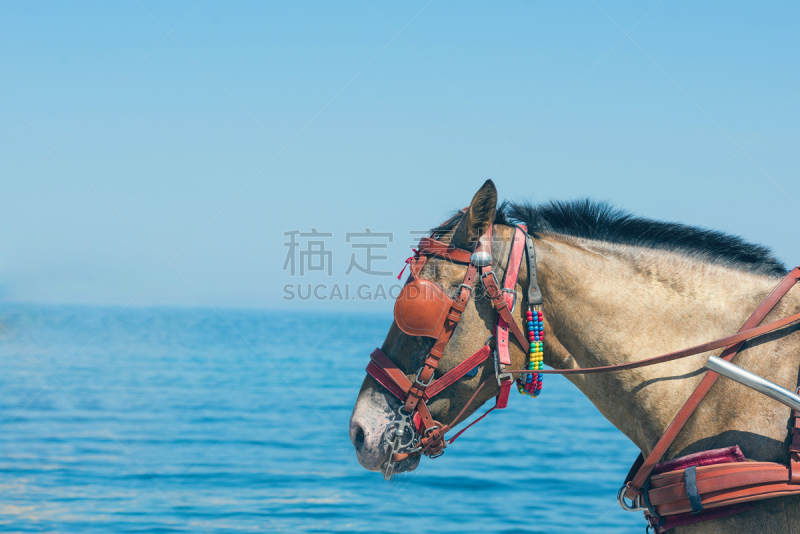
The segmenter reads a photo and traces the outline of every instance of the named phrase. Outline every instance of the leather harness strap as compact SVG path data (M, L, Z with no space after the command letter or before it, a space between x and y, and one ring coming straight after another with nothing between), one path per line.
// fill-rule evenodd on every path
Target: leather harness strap
M692 356L734 344L738 344L759 336L778 330L794 323L800 321L800 312L784 318L758 327L745 330L733 335L686 349L651 358L628 363L597 367L564 369L551 369L537 370L537 373L548 374L590 374L626 370L664 363ZM531 372L528 370L508 370L505 372L515 374Z
M470 264L462 284L459 288L456 300L446 318L442 329L423 366L417 374L417 379L412 385L405 400L404 409L408 412L413 412L416 408L418 402L422 399L425 389L431 382L439 361L443 355L443 351L458 323L472 292L472 286L477 275L477 269L474 265ZM443 251L438 245L444 245L435 241L431 254L445 253L450 247L446 247ZM479 250L490 247L491 240L482 240L478 246ZM429 250L421 242L420 251L422 255ZM432 427L433 421L425 421Z
M790 457L790 482L794 484L800 484L800 412L793 410L793 423L791 427L791 443L789 447ZM798 387L796 392L800 395L800 387Z
M412 383L400 369L385 355L381 349L377 348L370 354L371 360L368 366L368 373L377 380L398 399L403 400ZM491 354L491 349L489 345L485 345L463 362L436 380L426 388L423 398L429 400L464 376L471 370L485 361Z
M435 371L449 341L471 296L478 271L476 266L469 262L467 272L440 332L422 367L418 370L415 380L406 393L403 408L408 413L417 413L420 417L420 426L424 429L421 452L431 455L440 455L445 447L443 425L433 420L424 400L426 388L431 385ZM418 253L422 259L428 255L440 256L451 261L470 262L471 253L429 238L422 238ZM475 251L491 254L491 225L480 239ZM421 266L416 269L412 265L412 276L418 277ZM421 265L422 261L414 264Z
M526 253L528 261L528 276L529 280L528 295L528 302L529 306L541 305L543 301L542 295L538 283L538 279L536 259L534 244L532 236L526 233ZM524 229L527 233L527 228Z
M392 454L392 461L401 461L420 452L433 457L437 456L465 430L482 419L492 410L505 407L513 375L529 373L529 370L510 370L509 335L514 334L524 351L529 349L528 341L512 315L516 298L516 282L524 248L528 261L528 306L541 305L542 299L536 274L536 261L532 238L523 227L514 230L503 282L499 283L490 263L475 265L470 252L430 238L421 239L419 249L410 261L411 279L417 279L429 256L435 256L458 263L468 264L467 272L454 300L448 299L431 310L433 318L445 309L432 332L436 341L413 381L379 349L374 350L366 371L403 403L402 411L413 416L414 425L420 432L419 447ZM777 496L800 494L800 412L793 411L789 466L768 462L739 462L691 466L651 476L653 470L720 375L712 371L708 371L646 458L640 455L632 467L619 496L634 500L645 491L644 502L658 528L665 529L659 516L693 513L707 516L709 509L725 509L719 515L745 510L733 505ZM457 423L490 378L485 379L452 422L446 426L434 421L426 403L489 358L493 352L488 343L437 380L433 380L434 372L470 298L479 275L497 313L495 332L497 340L498 376L501 392L492 408L449 440L444 435ZM638 361L600 367L538 370L542 374L585 374L626 370L668 362L725 347L720 357L730 362L747 340L781 329L800 320L800 313L758 326L787 292L800 280L800 267L792 270L753 313L736 334L686 349ZM491 257L491 226L481 238L475 253L487 253Z
M488 358L491 354L491 349L489 345L485 345L470 357L450 371L446 373L438 379L430 386L426 390L425 394L426 398L432 398L443 390L450 386Z
M756 484L788 482L788 468L784 465L768 462L740 462L703 466L694 466L687 468L683 474L679 471L653 476L649 496L652 506L658 506L682 499L688 499L690 504L694 495L699 499L700 495ZM696 509L703 505L698 501Z
M516 228L513 233L511 250L505 271L501 295L510 309L509 313L513 310L516 303L516 284L524 247L525 235L521 229ZM498 360L501 372L505 370L505 366L510 366L511 362L509 350L509 324L502 316L498 316L496 328ZM501 391L497 398L496 407L501 409L506 407L511 386L514 382L513 375L504 375L500 382ZM512 318L511 324L515 323Z
M447 321L416 380L412 385L405 399L404 410L411 413L418 403L422 406L425 398L429 399L456 381L489 356L491 350L486 346L480 349L471 357L431 385L430 380L447 343L471 295L477 269L471 262L472 253L437 241L431 238L423 238L420 242L418 254L423 257L427 255L439 256L451 261L463 263L470 262L464 281L459 287L458 306L454 305L448 317L452 322L452 328L448 329ZM527 340L512 316L503 292L497 284L497 278L489 264L480 268L481 278L496 310L526 351L529 347ZM519 266L522 256L524 232L516 228L510 249L505 278L511 289L515 291ZM437 424L430 416L426 417L427 406L420 413L424 430L436 427L434 438L429 441L437 453L445 446L444 434L452 425L445 427ZM508 374L505 379L500 381L501 391L494 408L505 408L513 378ZM475 252L486 252L491 257L492 225L480 239ZM439 384L431 393L426 390L434 384ZM431 368L430 374L425 374L425 368ZM511 365L509 356L505 365ZM453 422L457 422L460 413ZM508 349L506 332L506 349ZM422 452L426 451L425 444Z
M422 435L419 451L429 455L439 455L446 445L444 434L457 422L477 395L477 391L451 424L444 426L433 420L426 402L486 360L492 352L488 344L434 382L433 376L447 344L471 296L476 279L479 274L498 314L496 332L500 353L499 358L503 367L511 364L508 348L508 332L509 328L526 351L530 346L510 313L515 301L519 267L526 244L530 273L535 277L535 259L532 248L532 241L523 230L515 228L502 288L498 286L497 278L490 264L479 267L471 262L473 253L428 237L422 238L414 257L408 261L411 268L410 280L417 279L429 256L437 256L453 262L469 264L465 277L443 320L430 331L436 335L436 340L413 382L379 349L374 350L366 371L390 392L403 402L402 410L407 414L413 414L414 425ZM505 408L513 376L505 375L500 381L501 391L493 408ZM492 227L490 226L477 245L475 253L484 253L491 258ZM393 453L393 461L401 461L414 453Z
M661 459L680 431L719 377L717 373L709 370L675 417L636 473L630 482L626 481L627 488L624 495L631 500L641 493L641 489L655 466ZM755 328L766 316L789 290L795 285L800 278L800 268L794 268L778 285L746 321L737 335L741 336L760 329ZM754 336L748 336L740 340L727 341L724 345L731 345L721 353L721 358L730 361L741 348L745 340ZM800 319L800 313L764 326L764 334L777 328L765 328L778 324L777 329L785 325ZM788 318L793 320L786 322Z
M470 264L470 258L472 253L466 250L458 248L450 244L443 243L428 237L424 237L420 239L419 250L427 254L438 256L453 262L466 264Z
M411 382L399 368L377 347L370 355L371 360L368 365L367 372L376 379L387 389L399 399L404 399L406 394L411 386Z

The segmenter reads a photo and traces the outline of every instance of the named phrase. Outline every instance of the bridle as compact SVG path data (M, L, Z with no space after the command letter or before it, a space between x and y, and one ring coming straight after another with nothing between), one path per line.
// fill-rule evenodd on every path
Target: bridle
M385 432L390 454L390 464L421 454L434 458L442 455L446 446L454 441L468 428L481 420L493 410L506 408L514 375L531 374L531 369L512 370L508 346L511 332L524 350L528 350L529 342L511 314L515 307L517 277L523 256L527 257L528 275L527 303L529 307L542 305L542 295L539 288L533 239L524 226L513 226L512 240L502 284L493 270L492 245L493 226L479 238L474 252L435 240L436 234L421 239L413 257L408 260L411 273L395 304L394 317L399 329L408 335L430 337L436 340L412 381L379 347L373 351L366 372L403 403L399 411L400 419L389 424ZM800 278L800 268L795 268L757 309L737 334L678 351L638 361L600 367L538 370L539 374L590 374L626 370L668 362L725 347L736 350L723 352L723 358L731 359L745 341L780 329L800 320L800 313L760 326L760 322ZM434 420L426 403L493 355L495 360L495 375L500 391L492 408L449 440L444 435L452 429L489 379L483 381L459 414L447 426ZM449 341L474 291L474 284L479 277L498 315L493 334L482 347L447 373L434 380L434 373ZM420 278L420 273L429 257L438 257L454 263L469 265L453 300L433 281ZM672 441L673 435L665 446L660 440L654 451L661 454L644 464L652 468ZM675 436L702 398L693 398L688 414L678 413L684 420L676 427ZM626 487L625 495L631 499L640 494L641 486ZM496 338L496 350L492 351L489 340ZM391 476L391 464L387 469L387 478ZM634 479L643 485L642 475ZM719 377L716 373L710 372L707 376Z
M378 347L373 351L366 371L402 402L399 412L400 418L388 425L385 435L390 455L385 477L391 477L393 463L421 454L434 458L442 455L448 443L452 443L466 428L447 441L444 436L457 422L489 379L484 380L458 415L447 425L434 420L428 408L428 401L474 369L494 353L495 373L500 392L493 407L472 424L476 423L493 410L505 408L514 377L504 369L511 364L509 349L509 331L526 351L529 346L528 340L512 315L516 302L516 283L523 255L528 259L528 306L536 306L542 303L536 273L536 262L533 240L523 227L513 227L510 250L502 283L492 268L492 242L493 226L489 227L479 240L473 252L436 240L436 234L421 239L416 253L409 261L411 274L395 303L394 316L398 329L409 335L435 338L435 342L412 382ZM480 349L451 370L434 381L434 374L446 347L475 289L479 277L497 315L493 334ZM433 281L420 278L420 273L429 257L439 257L454 263L468 265L465 276L452 299ZM495 337L497 349L492 351L490 345L491 337Z
M435 343L412 381L378 347L373 351L367 372L403 403L399 410L400 419L387 426L385 433L389 458L384 477L391 478L394 463L422 454L435 459L468 428L481 420L493 410L505 408L514 375L531 374L531 369L510 370L509 330L525 351L529 349L528 341L511 314L515 307L517 274L524 254L528 262L528 307L542 305L542 296L539 289L533 240L524 226L513 227L511 247L502 284L492 269L491 242L493 227L489 226L473 252L436 240L436 234L421 239L415 255L408 260L411 273L395 304L394 317L399 329L409 335L435 338ZM800 493L800 412L794 412L789 464L744 461L744 455L730 455L728 449L719 449L658 463L720 375L709 370L647 456L639 455L618 494L619 505L627 511L644 510L650 526L660 533L679 525L686 525L747 510L749 501ZM781 281L752 314L736 334L682 350L638 361L600 367L538 370L540 374L585 374L619 371L664 363L724 348L720 358L730 361L748 340L786 327L800 320L799 313L759 326L771 310L800 279L800 267L796 267ZM493 355L495 360L495 374L500 390L493 407L449 440L444 436L458 421L490 378L483 381L458 415L447 425L434 421L426 403ZM434 374L446 347L472 295L479 276L497 314L493 335L497 348L492 351L488 340L477 352L434 381ZM420 278L420 273L429 257L439 257L454 263L469 265L466 274L452 299L433 281ZM712 511L703 516L704 504ZM668 493L662 485L667 483L672 484Z

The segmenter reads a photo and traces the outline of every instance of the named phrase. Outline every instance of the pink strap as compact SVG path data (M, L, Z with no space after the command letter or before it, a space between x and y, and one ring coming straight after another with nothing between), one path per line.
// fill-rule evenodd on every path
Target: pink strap
M525 234L518 227L515 231L505 275L502 285L503 290L509 289L515 293L504 291L503 297L511 310L515 300L517 279L525 244ZM504 365L511 365L509 349L509 325L502 317L498 316L496 331L498 358L500 363ZM496 405L498 409L506 408L513 378L500 382L501 391L497 398Z
M513 379L509 379L501 381L500 386L500 392L496 398L495 408L502 409L507 407L510 391L510 387L514 381Z
M519 269L525 242L524 233L516 228L505 276L501 288L504 290L510 290L515 292ZM497 347L500 364L511 365L509 350L509 326L504 319L498 315L497 330ZM503 296L511 311L515 298L515 293L504 291Z

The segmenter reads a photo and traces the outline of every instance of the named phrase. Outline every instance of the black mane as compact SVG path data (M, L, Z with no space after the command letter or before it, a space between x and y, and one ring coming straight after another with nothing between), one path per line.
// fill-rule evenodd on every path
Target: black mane
M753 273L780 276L787 274L786 268L767 247L747 242L741 238L717 231L699 228L677 223L670 223L637 217L605 203L587 199L572 201L555 201L541 205L505 202L498 208L495 224L511 224L518 222L526 224L530 233L534 235L551 233L674 252L712 263L724 265ZM446 231L453 229L460 219L459 214L436 231Z

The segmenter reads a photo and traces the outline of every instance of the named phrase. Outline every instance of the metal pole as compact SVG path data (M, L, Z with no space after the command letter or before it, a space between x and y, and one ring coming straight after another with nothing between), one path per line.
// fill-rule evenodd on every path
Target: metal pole
M755 390L777 401L786 405L795 410L800 411L800 397L792 392L774 383L718 357L711 355L705 367L710 370Z

